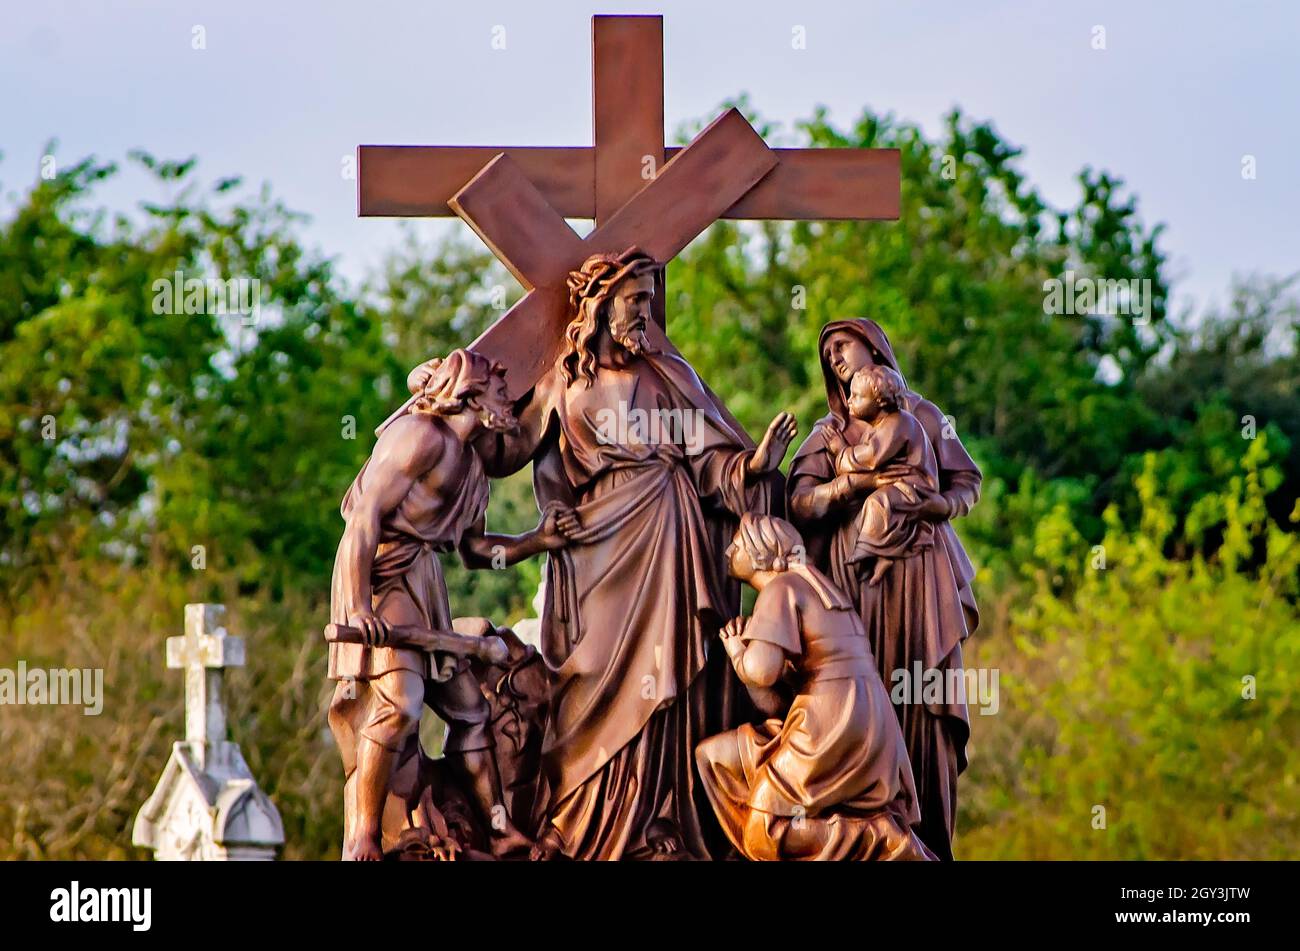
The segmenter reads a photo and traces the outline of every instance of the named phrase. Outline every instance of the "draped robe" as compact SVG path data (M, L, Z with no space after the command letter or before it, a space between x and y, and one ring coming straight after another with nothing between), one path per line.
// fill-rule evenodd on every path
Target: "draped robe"
M972 588L975 571L949 519L934 523L934 545L890 568L881 584L872 585L851 559L858 534L852 526L861 504L835 510L816 522L799 526L815 564L855 599L886 687L892 687L894 670L914 671L918 662L923 669L944 672L963 668L962 643L978 627L979 615ZM956 816L956 778L966 768L970 721L965 700L949 697L937 703L895 705L915 776L922 817L920 837L941 859L951 859ZM901 407L916 416L930 441L939 470L939 491L948 502L953 518L966 515L978 499L982 474L936 406L909 389ZM805 485L830 482L835 476L835 461L827 436L833 430L843 433L850 419L845 400L845 390L823 354L821 361L830 412L816 423L790 464L789 487L791 494ZM889 367L902 374L883 330L872 321L863 318L830 322L821 331L818 351L833 332L848 332L862 339Z
M688 363L674 354L647 352L623 368L596 366L594 381L565 382L558 368L540 383L521 415L520 434L501 437L487 468L494 474L515 470L531 456L539 507L557 498L575 506L583 525L580 536L547 559L541 648L550 672L551 694L536 815L538 836L551 827L569 857L591 859L647 858L656 833L676 835L690 857L709 856L699 813L707 810L693 771L693 748L706 734L735 725L736 681L720 648L709 658L707 646L721 624L738 612L738 587L727 578L723 552L743 511L767 512L771 495L768 479L747 484L748 439L725 418ZM635 411L645 411L644 420L690 420L675 433L637 427Z

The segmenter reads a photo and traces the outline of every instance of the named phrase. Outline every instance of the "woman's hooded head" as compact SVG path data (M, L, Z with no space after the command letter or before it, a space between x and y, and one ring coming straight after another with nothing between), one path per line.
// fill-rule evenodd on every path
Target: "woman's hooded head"
M843 426L849 418L846 402L849 384L847 380L841 380L833 365L833 361L827 351L827 345L831 337L838 333L848 334L860 340L870 352L873 361L877 364L887 366L902 375L887 335L876 322L867 318L850 318L830 322L823 327L819 336L818 351L827 393L827 402L831 413ZM859 367L851 367L846 375L849 379Z

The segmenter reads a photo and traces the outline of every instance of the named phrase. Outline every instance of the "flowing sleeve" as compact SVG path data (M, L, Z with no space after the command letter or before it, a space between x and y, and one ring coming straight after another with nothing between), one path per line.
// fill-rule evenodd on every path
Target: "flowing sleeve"
M725 510L738 517L748 512L761 514L770 511L771 483L769 479L748 480L747 468L754 451L727 440L720 438L695 454L688 455L688 464L701 499Z
M965 516L979 500L982 480L982 473L963 445L955 430L936 405L921 398L912 412L919 420L934 450L939 471L941 493L949 505L952 518Z
M758 640L773 644L781 648L789 657L796 658L803 654L800 616L793 586L779 577L757 595L752 614L743 631L742 638L746 642Z
M830 481L836 476L830 455L825 450L825 439L822 428L828 425L825 421L819 421L797 451L790 468L789 489L792 493L801 483L807 481L815 484L819 484Z
M754 450L746 442L747 437L723 418L708 390L687 362L674 352L663 352L646 357L672 393L673 409L681 409L683 420L690 419L692 429L684 434L686 446L686 463L702 502L738 517L748 512L763 513L771 511L774 479L770 478L748 480L746 471Z

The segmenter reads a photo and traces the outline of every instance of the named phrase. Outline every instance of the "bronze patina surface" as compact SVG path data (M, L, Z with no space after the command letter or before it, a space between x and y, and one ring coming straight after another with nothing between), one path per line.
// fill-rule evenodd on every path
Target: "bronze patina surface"
M884 685L901 664L960 669L961 643L977 623L968 561L949 523L978 500L980 474L935 408L906 387L882 330L869 320L830 323L820 341L830 411L796 454L788 490L779 467L797 434L793 416L781 412L755 442L671 342L663 292L665 264L719 218L896 218L899 155L893 150L770 149L736 109L727 110L680 150L664 147L662 24L660 17L593 18L594 147L586 149L361 146L359 200L361 214L459 215L525 287L522 299L468 347L417 366L407 378L412 397L379 427L376 448L345 497L328 640L336 690L329 717L345 763L345 858L709 859L948 859L968 725L964 703L894 707ZM437 554L453 551L479 569L546 554L538 646L485 618L453 620ZM489 482L531 466L540 522L520 537L486 533ZM448 724L443 757L431 760L419 746L417 727L426 704ZM741 581L759 592L751 616L741 617ZM596 228L581 238L564 219L594 217Z

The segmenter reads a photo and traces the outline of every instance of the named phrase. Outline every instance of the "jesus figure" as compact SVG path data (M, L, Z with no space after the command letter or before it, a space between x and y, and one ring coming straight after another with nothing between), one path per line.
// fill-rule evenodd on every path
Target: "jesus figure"
M569 276L570 314L564 354L518 408L519 431L485 436L478 445L489 474L500 477L532 463L538 505L561 499L575 509L581 527L566 533L569 544L548 556L541 644L553 689L534 819L539 858L560 854L579 859L709 858L700 815L709 810L693 770L693 747L710 732L736 725L729 666L720 648L706 670L706 647L738 606L738 590L728 577L724 553L741 514L768 512L771 480L797 430L793 416L779 413L754 449L682 357L653 347L647 338L658 263L634 247L620 254L595 254ZM691 419L690 426L611 426L611 412L646 418Z

